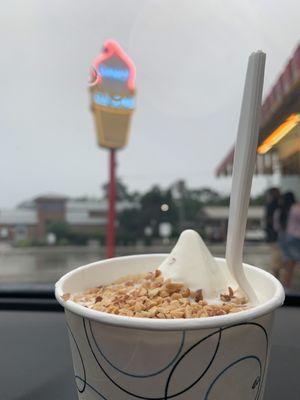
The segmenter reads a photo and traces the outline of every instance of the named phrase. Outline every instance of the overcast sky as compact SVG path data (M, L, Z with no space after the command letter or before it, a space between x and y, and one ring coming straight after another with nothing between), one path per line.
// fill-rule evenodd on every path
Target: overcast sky
M295 48L300 38L300 0L75 0L2 0L0 16L0 46L1 50L0 79L0 133L1 137L0 160L0 207L10 207L23 200L45 192L54 192L71 196L86 195L99 195L100 185L107 180L107 152L97 147L87 88L88 68L107 38L116 38L135 62L137 70L137 109L134 115L129 145L118 154L118 174L131 189L144 190L156 182L164 186L180 178L185 179L190 187L211 186L224 192L230 192L230 179L215 179L213 170L229 150L235 138L248 55L254 50L261 49L267 53L264 94L266 94ZM254 191L263 190L267 179L261 178L254 182Z

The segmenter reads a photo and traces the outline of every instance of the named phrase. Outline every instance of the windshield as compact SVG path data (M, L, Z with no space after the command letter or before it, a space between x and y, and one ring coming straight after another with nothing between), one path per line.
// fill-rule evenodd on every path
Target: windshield
M0 236L0 262L1 288L8 284L54 284L66 271L111 256L148 253L168 253L183 229L192 228L201 234L214 256L224 257L225 251L235 143L248 58L253 51L262 49L267 56L256 166L245 236L244 261L271 272L281 279L289 292L300 293L300 147L300 62L298 2L290 0L280 7L271 7L269 2L205 1L123 1L119 8L114 1L54 2L32 0L25 2L4 0L1 4L0 29L1 53L1 79ZM293 202L287 194L293 192Z

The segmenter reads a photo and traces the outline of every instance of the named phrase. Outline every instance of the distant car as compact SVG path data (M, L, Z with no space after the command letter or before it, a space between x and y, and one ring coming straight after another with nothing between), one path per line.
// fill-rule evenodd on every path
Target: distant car
M265 241L265 231L261 229L252 229L254 230L250 230L246 231L245 239L248 241Z

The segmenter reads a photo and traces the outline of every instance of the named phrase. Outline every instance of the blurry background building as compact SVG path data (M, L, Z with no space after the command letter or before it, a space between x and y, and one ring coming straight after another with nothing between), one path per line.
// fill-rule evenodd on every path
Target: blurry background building
M229 214L229 206L207 206L203 208L204 215L203 222L206 237L211 241L218 242L225 241L226 237ZM250 206L248 212L247 229L246 236L246 240L257 241L263 241L265 237L264 230L264 206Z
M300 44L286 65L281 74L264 100L262 108L262 116L259 139L256 173L263 175L272 175L279 172L280 178L280 184L282 191L292 190L300 200ZM229 175L232 173L232 169L234 154L234 147L216 169L216 176Z
M74 199L56 195L44 195L21 203L18 207L11 209L0 209L0 241L18 244L46 244L49 238L49 244L53 244L53 234L55 243L64 244L86 244L88 240L94 239L104 243L106 225L107 221L107 200L103 198L88 198ZM200 196L203 202L194 204L199 210L197 219L192 215L194 219L189 219L187 209L192 206L191 199L184 209L182 199L178 198L173 204L170 198L169 203L178 216L177 223L173 219L168 217L169 209L169 204L162 204L162 209L166 208L167 212L161 212L160 207L162 202L160 199L157 207L162 217L156 216L156 222L150 217L151 223L169 223L175 236L184 228L194 228L201 231L208 240L217 242L225 240L229 213L228 205L208 205L208 189L201 191ZM139 204L136 199L126 200L122 199L117 202L118 219L117 226L121 223L120 230L118 237L124 239L122 232L124 223L129 230L133 229L131 224L136 224L138 229L139 219L143 219L147 214L151 206L147 205L143 214L143 201ZM263 206L252 206L248 209L248 239L255 240L263 239ZM150 226L151 230L150 236L155 236L153 225L146 223L146 228ZM133 242L142 238L143 234L134 236ZM186 197L188 192L185 188ZM149 235L146 230L145 236ZM118 220L121 214L121 221Z
M60 235L64 237L69 236L76 240L76 234L78 239L82 239L86 236L98 238L104 237L107 218L107 199L101 199L86 198L78 199L71 199L64 196L50 195L44 195L22 203L17 207L13 209L0 209L0 240L3 240L17 243L24 240L42 242L47 239L47 234L52 233L59 237ZM128 201L118 201L117 208L118 211L128 207Z

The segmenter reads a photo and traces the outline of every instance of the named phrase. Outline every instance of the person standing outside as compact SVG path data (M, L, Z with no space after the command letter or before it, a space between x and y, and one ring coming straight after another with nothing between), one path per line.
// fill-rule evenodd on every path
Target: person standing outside
M278 278L281 267L282 261L281 251L277 241L278 237L278 233L274 227L274 215L279 206L280 192L278 188L274 187L269 189L266 193L265 218L265 226L266 238L267 244L268 242L270 246L271 258L271 267L274 275Z
M282 251L284 261L283 266L285 270L284 284L287 289L289 289L293 279L294 271L296 264L300 263L300 204L296 202L294 194L292 192L288 192L283 195L283 202L278 215L278 221L280 226L281 232L279 235L279 245Z

